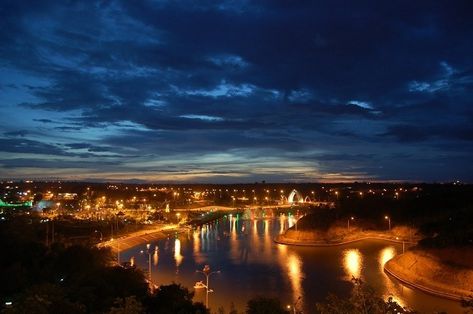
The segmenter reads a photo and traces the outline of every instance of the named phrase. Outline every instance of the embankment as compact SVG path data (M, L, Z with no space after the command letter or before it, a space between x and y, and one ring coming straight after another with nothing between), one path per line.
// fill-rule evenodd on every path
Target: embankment
M454 300L459 300L473 297L473 250L470 246L469 248L422 249L415 249L399 255L388 261L385 265L385 272L408 285L428 293L438 296Z

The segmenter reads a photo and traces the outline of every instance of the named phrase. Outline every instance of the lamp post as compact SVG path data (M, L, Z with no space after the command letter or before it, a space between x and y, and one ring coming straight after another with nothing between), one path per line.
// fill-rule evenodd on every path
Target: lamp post
M301 296L299 296L295 303L293 303L292 307L291 305L287 305L287 308L290 312L291 306L293 310L293 314L296 314L297 312L297 305L300 300L301 300Z
M351 217L347 220L347 228L349 232L350 229L350 220L354 220L354 217L353 216Z
M151 261L151 256L150 243L146 244L147 251L146 252L148 255L148 280L151 287L152 274ZM140 253L143 254L144 254L144 250L141 250Z
M208 296L209 292L213 292L213 290L209 288L209 277L213 274L217 274L221 272L219 271L214 271L212 272L209 265L205 265L202 271L198 270L195 271L204 274L206 278L206 284L204 284L201 282L196 282L194 288L198 289L199 288L205 288L206 290L206 306L208 309Z
M152 254L153 254L157 255L154 257L157 258L158 250L158 246L155 246L154 251L154 253L151 249L151 245L148 243L146 246L146 252L148 255L148 283L151 290L152 292L157 287L152 281L152 269L151 258ZM146 253L145 252L143 249L139 252L142 254ZM157 265L157 261L155 261L155 265Z
M100 241L101 243L103 239L103 235L101 231L97 230L95 230L94 233L100 233Z
M385 220L389 221L388 222L388 230L391 230L391 221L389 216L385 216Z

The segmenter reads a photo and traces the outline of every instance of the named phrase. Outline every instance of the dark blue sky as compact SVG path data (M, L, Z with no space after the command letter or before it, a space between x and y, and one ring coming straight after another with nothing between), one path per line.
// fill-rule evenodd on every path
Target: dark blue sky
M400 180L430 181L473 180L473 1L222 1L16 1L0 0L0 178L57 177L67 179L86 179L214 182Z

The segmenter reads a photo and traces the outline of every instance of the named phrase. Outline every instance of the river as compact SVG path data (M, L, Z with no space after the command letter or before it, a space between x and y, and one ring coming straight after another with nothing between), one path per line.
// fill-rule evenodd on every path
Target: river
M197 281L205 281L204 275L196 272L208 264L212 270L221 272L210 276L210 288L215 291L209 294L209 305L215 313L219 306L228 311L232 301L237 309L244 310L247 300L259 295L279 298L283 305L295 306L307 313L314 312L315 304L324 300L329 293L334 293L343 297L348 297L352 288L350 281L352 276L359 277L385 298L391 296L400 304L424 313L443 311L450 313L461 313L462 309L458 302L441 299L407 287L385 274L382 268L385 262L402 251L402 245L376 240L358 242L341 246L323 248L286 246L274 243L273 238L294 224L293 217L282 216L275 219L243 220L236 216L229 216L199 229L151 243L149 257L145 244L130 249L121 253L123 261L133 258L137 266L147 271L150 256L152 279L155 284L168 284L175 282L191 289ZM205 289L196 289L194 300L205 303Z

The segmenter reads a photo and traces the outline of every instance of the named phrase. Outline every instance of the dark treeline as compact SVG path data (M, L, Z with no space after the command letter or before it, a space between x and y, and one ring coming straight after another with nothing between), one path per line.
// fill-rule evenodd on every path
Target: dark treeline
M163 286L154 293L150 293L143 273L139 270L131 268L127 269L113 264L110 250L76 245L66 246L58 241L48 247L40 240L38 222L32 217L23 215L0 222L0 248L1 252L0 275L0 293L2 304L7 305L11 303L3 312L8 313L154 313L207 313L204 304L192 302L193 293L178 285Z
M394 197L387 197L381 193L352 193L348 191L340 192L335 209L328 210L323 208L313 209L313 213L302 219L297 226L302 230L307 229L315 229L326 230L338 222L345 221L351 217L356 217L352 225L367 229L387 230L387 222L383 217L388 216L393 227L400 226L405 226L417 228L423 238L420 242L420 246L431 247L462 246L473 246L473 204L472 200L473 190L471 185L458 186L450 185L425 185L414 190L402 191Z

